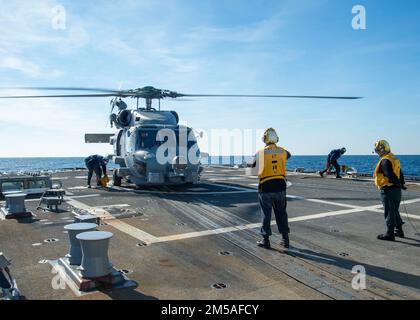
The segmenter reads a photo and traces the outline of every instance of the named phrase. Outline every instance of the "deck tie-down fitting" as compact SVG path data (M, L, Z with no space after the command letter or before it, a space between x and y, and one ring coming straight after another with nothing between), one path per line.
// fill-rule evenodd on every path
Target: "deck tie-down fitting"
M92 223L74 223L65 226L64 229L68 232L70 243L69 253L65 256L68 258L71 265L80 265L82 261L82 252L80 242L76 237L78 234L89 231L94 231L99 225Z

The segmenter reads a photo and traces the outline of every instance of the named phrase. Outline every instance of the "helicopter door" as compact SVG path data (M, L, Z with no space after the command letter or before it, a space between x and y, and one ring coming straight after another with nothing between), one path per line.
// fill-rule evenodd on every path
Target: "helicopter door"
M116 154L117 156L121 156L121 138L123 134L123 130L120 130L117 137L116 146Z

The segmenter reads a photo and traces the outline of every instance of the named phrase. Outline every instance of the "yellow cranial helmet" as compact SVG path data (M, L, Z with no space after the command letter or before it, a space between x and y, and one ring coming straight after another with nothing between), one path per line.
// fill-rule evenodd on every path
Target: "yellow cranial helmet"
M388 142L385 140L380 140L375 143L375 152L380 155L387 154L391 152L390 146Z
M264 132L263 139L262 139L265 144L274 144L278 142L279 140L278 136L276 132L273 128L269 128Z

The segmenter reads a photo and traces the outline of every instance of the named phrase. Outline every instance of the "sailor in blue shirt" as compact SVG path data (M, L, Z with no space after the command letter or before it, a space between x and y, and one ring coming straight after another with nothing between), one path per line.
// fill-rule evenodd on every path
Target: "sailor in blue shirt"
M95 172L97 184L97 186L102 186L101 182L102 172L105 177L107 174L107 170L106 166L108 162L108 160L103 157L99 155L91 155L85 159L85 163L88 170L88 178L87 185L88 183L88 188L91 188L91 179L93 175L93 172Z
M336 178L341 178L340 171L341 173L340 167L337 161L346 151L346 148L342 147L344 148L332 150L329 154L327 158L326 169L322 171L319 172L320 176L323 177L325 173L329 173L331 165L335 168L336 172Z

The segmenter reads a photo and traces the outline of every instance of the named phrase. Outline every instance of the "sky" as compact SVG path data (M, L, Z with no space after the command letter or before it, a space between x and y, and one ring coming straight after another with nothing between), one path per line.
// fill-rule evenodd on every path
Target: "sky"
M0 0L0 87L25 86L69 86L131 89L150 85L183 93L260 94L361 96L363 100L321 100L202 98L191 101L164 101L163 108L177 111L182 122L205 132L217 129L257 130L272 127L277 130L282 145L296 155L327 154L331 149L346 146L349 154L371 154L374 141L386 138L396 154L420 154L420 89L420 2L413 0L396 1L302 0L201 0L79 1L25 0ZM0 157L59 156L83 156L95 153L111 153L111 145L84 144L84 133L101 133L114 132L108 125L109 98L0 100ZM351 26L354 16L351 9L356 5L363 5L366 11L366 29L356 30ZM1 90L0 94L28 93L21 90Z

